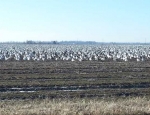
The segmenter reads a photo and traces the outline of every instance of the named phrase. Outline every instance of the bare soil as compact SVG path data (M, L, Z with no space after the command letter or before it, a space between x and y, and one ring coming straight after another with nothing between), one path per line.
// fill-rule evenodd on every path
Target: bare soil
M139 96L150 96L150 62L111 62L89 61L78 62L62 61L42 61L38 62L32 61L8 61L2 62L1 60L0 65L0 99L19 99L52 98L73 98L77 97L82 98L86 97L93 98L116 97Z

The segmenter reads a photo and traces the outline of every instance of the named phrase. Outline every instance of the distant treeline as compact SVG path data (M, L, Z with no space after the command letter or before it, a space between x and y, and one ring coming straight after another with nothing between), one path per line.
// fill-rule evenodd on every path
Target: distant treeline
M57 42L59 41L26 41L27 44L97 44L100 42L88 41L63 41Z
M26 41L26 44L58 44L58 42L56 41L33 41L29 40L31 41Z
M105 45L103 44L108 45L150 45L150 43L142 43L136 42L138 43L134 42L136 43L129 43L131 42L126 43L112 42L102 42L88 41L58 41L60 42L56 41L36 41L28 40L25 42L0 42L0 43L13 44L67 44L74 45L72 44L83 45L87 45L85 44L90 45L94 45L98 44Z

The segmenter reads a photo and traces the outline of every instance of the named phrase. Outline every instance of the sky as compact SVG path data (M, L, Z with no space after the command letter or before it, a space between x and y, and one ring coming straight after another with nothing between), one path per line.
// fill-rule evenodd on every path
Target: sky
M0 42L5 42L12 41L23 42L28 40L39 41L85 41L108 42L150 42L150 0L0 0Z

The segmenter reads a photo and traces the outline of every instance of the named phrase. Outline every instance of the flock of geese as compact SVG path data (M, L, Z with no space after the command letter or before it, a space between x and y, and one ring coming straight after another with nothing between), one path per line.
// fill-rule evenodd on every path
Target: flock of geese
M13 60L20 61L48 61L53 60L57 61L61 60L66 61L111 61L145 61L150 59L150 46L146 45L100 45L37 45L17 44L0 44L0 61L15 61Z

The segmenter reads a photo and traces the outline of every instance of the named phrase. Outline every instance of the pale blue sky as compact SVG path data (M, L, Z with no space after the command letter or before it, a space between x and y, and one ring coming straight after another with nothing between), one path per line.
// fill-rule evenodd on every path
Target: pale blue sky
M43 41L50 41L54 40L61 41L68 41L77 40L86 41L109 42L146 42L150 42L150 0L0 0L0 41L24 41L28 40Z

